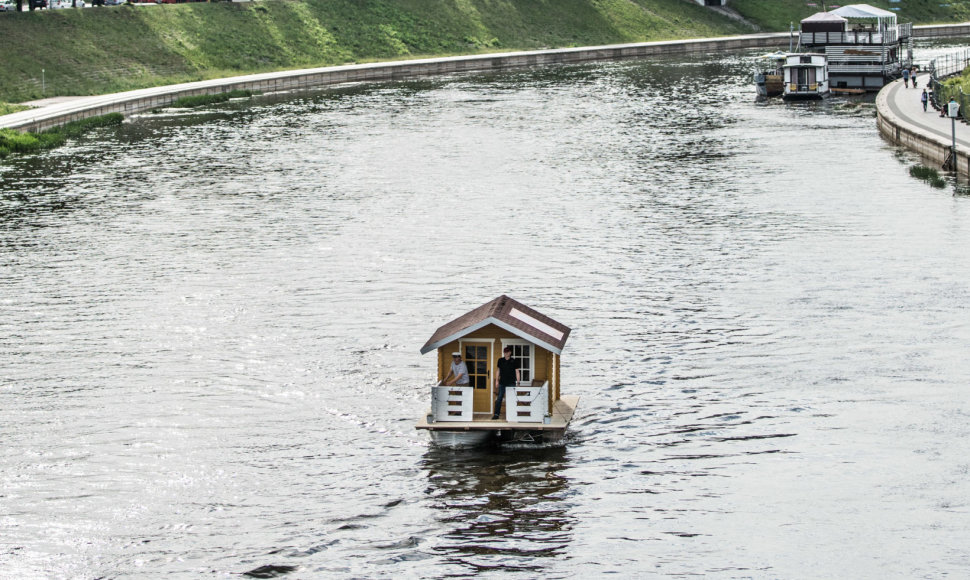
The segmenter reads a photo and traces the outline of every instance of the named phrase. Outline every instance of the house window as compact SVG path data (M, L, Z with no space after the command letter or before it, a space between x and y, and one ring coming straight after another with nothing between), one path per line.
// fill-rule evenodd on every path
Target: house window
M519 362L520 376L521 383L531 383L534 376L534 345L523 341L503 340L503 357L505 347L510 347L512 350L512 358Z

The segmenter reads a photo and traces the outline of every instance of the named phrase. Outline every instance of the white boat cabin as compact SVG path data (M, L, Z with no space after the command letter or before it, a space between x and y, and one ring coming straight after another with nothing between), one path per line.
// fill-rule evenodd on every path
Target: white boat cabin
M564 417L560 389L560 355L570 333L568 327L506 296L502 295L440 327L421 349L421 353L435 352L437 361L437 382L431 387L432 407L426 422L419 423L418 428L434 430L447 429L450 424L485 422L497 427L513 424L528 424L564 428L573 412ZM507 389L502 409L495 409L497 363L506 347L511 348L511 356L518 364L520 379L514 388ZM460 353L469 375L467 386L442 383L449 377L454 353ZM491 418L499 414L498 424ZM574 410L576 401L570 401Z
M787 100L819 99L823 98L829 94L829 81L825 54L805 53L789 54L783 67L784 73L784 87L783 98Z

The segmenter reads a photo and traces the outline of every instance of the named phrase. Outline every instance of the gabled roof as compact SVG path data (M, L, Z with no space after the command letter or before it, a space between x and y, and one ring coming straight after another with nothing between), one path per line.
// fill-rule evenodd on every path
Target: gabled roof
M497 326L559 355L570 333L569 328L505 295L503 295L441 326L421 349L421 355L467 335L490 324Z
M854 4L841 7L829 12L847 18L887 18L891 17L895 20L896 13L871 6L867 4Z

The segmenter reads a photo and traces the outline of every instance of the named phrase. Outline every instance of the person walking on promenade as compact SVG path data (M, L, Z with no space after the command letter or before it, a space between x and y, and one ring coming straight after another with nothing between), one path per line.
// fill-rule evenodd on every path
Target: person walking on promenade
M916 67L911 67L910 71L910 75L912 82L913 88L917 88L917 76L916 78L917 71Z
M499 417L502 403L504 398L506 387L514 386L520 381L520 372L518 360L511 358L512 352L511 347L507 346L503 350L503 357L498 360L497 366L498 372L495 379L495 384L498 389L498 394L493 413L492 419L496 421Z
M904 68L902 71L902 77L904 81L904 87L907 88L909 87L909 81L910 73L908 68Z
M927 90L925 87L920 98L924 112L928 111L927 110L928 100L928 95Z

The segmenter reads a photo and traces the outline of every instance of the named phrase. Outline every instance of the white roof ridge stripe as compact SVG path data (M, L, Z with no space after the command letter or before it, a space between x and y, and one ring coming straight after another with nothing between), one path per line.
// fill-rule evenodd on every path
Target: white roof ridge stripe
M513 307L508 314L518 320L525 323L549 336L559 340L563 339L564 333L518 309Z

